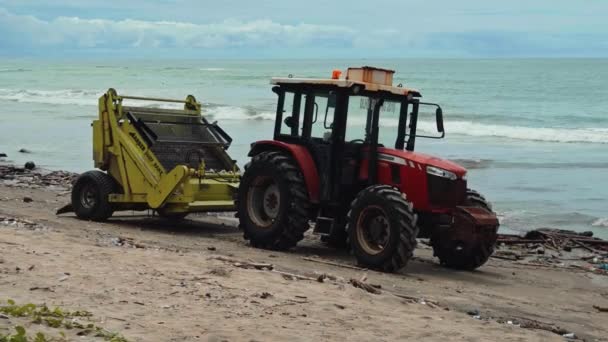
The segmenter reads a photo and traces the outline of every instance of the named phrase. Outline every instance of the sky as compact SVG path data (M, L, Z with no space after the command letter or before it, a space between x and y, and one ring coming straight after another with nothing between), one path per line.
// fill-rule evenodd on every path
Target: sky
M557 57L608 57L608 0L521 0L499 1L475 0L384 0L364 1L342 0L219 0L214 1L200 0L0 0L0 57L34 57L159 58L411 58Z

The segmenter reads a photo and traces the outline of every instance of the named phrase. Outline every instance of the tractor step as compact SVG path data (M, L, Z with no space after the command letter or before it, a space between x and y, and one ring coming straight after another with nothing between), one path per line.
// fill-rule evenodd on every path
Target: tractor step
M330 234L334 223L334 219L329 217L324 217L318 216L320 217L317 217L313 232L313 233L318 234Z

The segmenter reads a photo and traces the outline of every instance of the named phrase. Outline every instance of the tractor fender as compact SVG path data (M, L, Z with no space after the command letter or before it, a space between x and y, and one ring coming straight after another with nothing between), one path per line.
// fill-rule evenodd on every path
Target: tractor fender
M286 151L295 159L299 166L305 181L305 183L308 193L310 202L315 203L319 203L319 177L316 165L309 151L304 146L272 140L264 140L256 142L251 145L251 149L247 156L252 157L260 153L268 151Z

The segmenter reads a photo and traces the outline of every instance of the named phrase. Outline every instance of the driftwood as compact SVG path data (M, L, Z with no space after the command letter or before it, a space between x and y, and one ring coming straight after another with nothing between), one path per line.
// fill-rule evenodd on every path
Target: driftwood
M594 249L575 239L568 239L577 245L589 251L594 253L599 252Z
M500 255L494 254L490 256L493 258L505 260L514 261L520 260L520 258L514 256L504 255Z
M496 240L498 244L499 244L503 243L507 245L516 244L541 244L545 242L545 240L539 239L518 239L504 238L500 238Z
M536 329L548 331L562 336L566 334L571 333L570 332L558 326L530 319L524 318L518 318L521 328L530 329Z
M302 280L315 281L317 281L317 279L315 278L304 276L292 273L285 272L276 270L274 270L271 272L276 273L281 275L285 278Z
M254 262L239 260L221 256L215 256L211 258L213 259L230 263L236 267L248 269L269 270L273 270L274 266L268 263L262 263Z
M345 264L334 262L319 259L315 258L304 257L303 260L324 264L341 267L351 269L362 271L367 271L367 269Z
M599 311L600 312L608 312L608 307L602 307L597 305L593 305L593 308Z
M358 288L362 289L370 293L375 294L381 294L381 290L376 286L366 283L362 281L351 278L349 282L351 284L355 287Z

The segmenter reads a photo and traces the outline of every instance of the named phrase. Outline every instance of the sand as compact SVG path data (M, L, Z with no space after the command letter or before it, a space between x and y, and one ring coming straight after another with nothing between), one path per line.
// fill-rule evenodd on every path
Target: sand
M69 192L59 189L0 186L0 232L0 300L13 299L19 303L33 303L92 312L94 324L119 333L130 341L385 341L408 340L520 341L564 341L563 332L574 333L578 339L608 341L608 314L594 309L593 305L608 307L608 277L580 270L530 266L495 258L475 272L452 271L439 266L428 246L421 243L407 269L398 274L386 274L342 266L356 266L349 253L324 247L316 236L310 235L295 249L286 253L254 249L247 245L231 219L196 215L181 223L167 221L141 213L123 212L106 223L79 221L73 215L55 216L55 210L69 201ZM30 332L40 328L25 320L9 317L0 320L0 336L9 327L22 323ZM378 295L350 285L350 278L381 286ZM552 327L559 333L524 327L539 321L544 328ZM92 337L75 337L75 332L66 332L69 340L99 340ZM306 258L331 262L339 266L311 261ZM322 274L329 275L323 282L315 280ZM30 197L33 201L24 204L23 197ZM247 268L254 262L261 269Z

